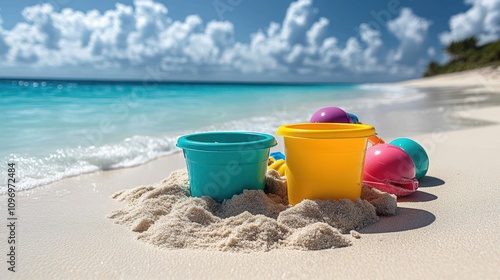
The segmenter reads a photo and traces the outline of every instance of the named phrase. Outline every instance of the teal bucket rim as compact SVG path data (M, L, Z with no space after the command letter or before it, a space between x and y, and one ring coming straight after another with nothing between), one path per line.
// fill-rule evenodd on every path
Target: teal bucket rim
M263 149L268 149L277 145L277 141L272 135L254 132L233 132L228 131L224 132L206 132L189 134L179 137L177 141L176 146L183 149L195 150L211 152L226 151L239 151ZM224 135L256 137L261 137L261 139L249 141L227 142L215 143L211 141L210 142L198 141L191 139L193 138L205 136L209 136L210 135L220 136Z

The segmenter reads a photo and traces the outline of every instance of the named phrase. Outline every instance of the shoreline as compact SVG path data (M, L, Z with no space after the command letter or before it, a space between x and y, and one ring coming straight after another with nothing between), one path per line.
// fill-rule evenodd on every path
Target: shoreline
M117 191L158 182L174 170L186 167L181 153L166 155L137 166L90 173L63 179L53 183L18 193L18 273L5 275L11 279L42 278L156 278L160 277L179 278L256 278L265 279L288 278L321 278L344 277L359 279L380 277L394 279L410 273L412 278L490 278L497 273L496 266L500 261L500 238L497 233L500 229L496 221L500 206L496 199L500 192L496 186L500 180L500 161L494 161L484 164L484 160L500 152L497 142L500 120L499 105L454 112L490 122L491 125L444 132L438 131L411 137L426 147L431 163L429 171L416 194L398 200L398 216L383 218L378 222L361 230L362 239L353 239L353 246L340 249L317 251L299 251L277 250L244 254L197 250L162 250L134 239L135 234L105 217L112 211L123 206L109 197ZM6 205L6 196L0 194L0 205ZM7 236L7 227L1 227L0 236ZM275 150L282 150L282 139L278 136L279 144ZM8 271L2 268L1 277ZM429 85L428 79L421 84Z

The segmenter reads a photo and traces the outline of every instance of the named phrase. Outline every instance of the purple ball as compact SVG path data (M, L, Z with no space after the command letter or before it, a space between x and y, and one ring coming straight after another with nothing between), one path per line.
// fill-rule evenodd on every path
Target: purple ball
M313 115L310 120L311 123L326 122L331 123L348 123L352 122L348 114L343 110L337 107L325 107L316 111Z

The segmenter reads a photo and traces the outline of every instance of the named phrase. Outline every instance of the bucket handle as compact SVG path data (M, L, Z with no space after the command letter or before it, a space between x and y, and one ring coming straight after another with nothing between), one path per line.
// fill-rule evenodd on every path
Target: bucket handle
M368 137L368 140L372 145L373 146L380 144L385 144L385 141L381 138L375 135Z

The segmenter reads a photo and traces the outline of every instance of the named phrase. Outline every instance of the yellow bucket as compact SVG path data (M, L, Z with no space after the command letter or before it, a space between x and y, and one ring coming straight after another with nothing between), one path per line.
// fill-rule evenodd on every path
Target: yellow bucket
M360 197L361 191L365 153L369 136L375 135L375 130L373 126L362 124L332 123L304 123L284 125L278 128L277 134L284 137L287 170L285 172L287 178L288 192L288 197L290 204L294 205L305 199L339 199L346 198L354 200Z

